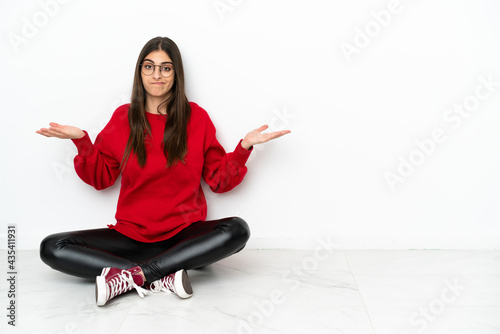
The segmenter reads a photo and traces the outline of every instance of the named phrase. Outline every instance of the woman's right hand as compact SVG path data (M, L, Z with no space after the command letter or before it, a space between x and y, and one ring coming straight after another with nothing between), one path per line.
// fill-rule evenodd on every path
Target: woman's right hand
M61 125L57 123L51 122L49 128L42 128L35 132L42 135L46 137L54 137L62 139L78 139L84 137L85 133L80 129L76 127L67 125Z

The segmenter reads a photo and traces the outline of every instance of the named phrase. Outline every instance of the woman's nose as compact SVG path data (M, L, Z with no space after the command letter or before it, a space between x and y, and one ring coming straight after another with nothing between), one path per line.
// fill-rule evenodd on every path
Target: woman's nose
M159 79L161 78L161 69L158 65L158 67L155 67L155 69L153 73L153 77L158 80Z

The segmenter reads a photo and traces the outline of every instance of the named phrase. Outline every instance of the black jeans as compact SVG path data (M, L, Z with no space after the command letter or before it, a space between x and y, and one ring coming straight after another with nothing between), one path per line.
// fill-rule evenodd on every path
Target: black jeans
M235 217L217 220L195 222L171 238L163 241L151 243L139 242L108 228L76 231L50 235L41 242L40 253L42 261L54 269L64 273L84 278L94 278L99 275L104 267L127 269L137 266L141 267L149 283L182 269L186 270L203 267L229 256L243 249L250 236L250 231L248 225L243 219Z

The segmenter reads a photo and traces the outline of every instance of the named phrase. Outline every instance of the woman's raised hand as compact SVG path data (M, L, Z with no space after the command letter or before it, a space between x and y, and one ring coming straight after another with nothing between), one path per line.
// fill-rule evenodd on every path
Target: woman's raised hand
M85 133L80 129L76 127L67 125L61 125L57 123L51 122L49 128L42 128L35 132L47 137L56 137L62 139L78 139L84 137Z
M291 132L292 131L286 130L279 131L268 133L260 133L268 128L268 125L264 125L250 132L245 136L241 144L243 148L248 149L253 146L259 144L264 143L269 141L280 137Z

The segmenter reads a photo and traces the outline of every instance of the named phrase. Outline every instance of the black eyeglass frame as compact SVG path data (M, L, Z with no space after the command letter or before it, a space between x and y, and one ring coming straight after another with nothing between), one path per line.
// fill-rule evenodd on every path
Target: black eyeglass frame
M140 63L142 73L147 76L153 75L155 71L157 66L160 67L160 73L163 77L167 78L171 76L175 70L174 64L171 62L166 62L159 65L157 65L150 63ZM162 68L165 64L169 64L173 66L172 67L173 72L166 76L164 74ZM144 65L154 66L152 67L154 67L153 71L149 74L144 73L143 70Z

